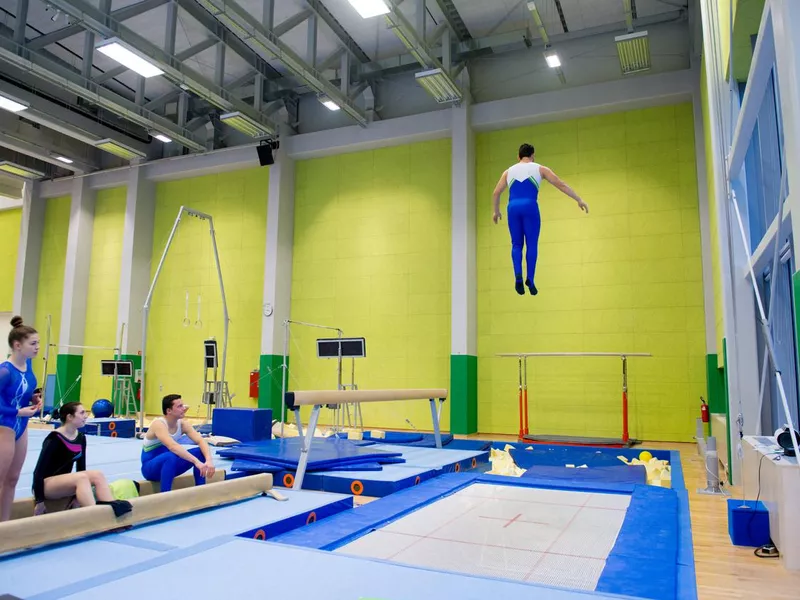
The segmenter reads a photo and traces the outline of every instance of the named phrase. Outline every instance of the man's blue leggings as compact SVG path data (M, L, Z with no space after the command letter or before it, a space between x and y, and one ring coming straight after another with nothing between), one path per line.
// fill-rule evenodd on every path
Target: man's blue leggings
M192 468L196 486L205 484L205 478L201 476L199 470L188 461L171 452L166 446L160 446L149 451L142 451L142 474L147 481L160 482L160 492L171 491L174 479ZM200 448L196 447L186 450L203 462L205 459Z
M534 284L534 278L538 253L538 242L541 226L539 206L537 200L520 198L512 200L507 205L507 216L512 244L512 261L515 275L519 280L522 276L522 258L523 244L526 245L526 252L527 280Z

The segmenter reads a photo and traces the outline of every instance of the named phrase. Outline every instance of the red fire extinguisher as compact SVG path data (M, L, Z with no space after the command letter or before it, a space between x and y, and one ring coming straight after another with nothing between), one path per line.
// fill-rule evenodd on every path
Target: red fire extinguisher
M701 399L701 419L703 423L709 423L709 410L708 406L702 396Z

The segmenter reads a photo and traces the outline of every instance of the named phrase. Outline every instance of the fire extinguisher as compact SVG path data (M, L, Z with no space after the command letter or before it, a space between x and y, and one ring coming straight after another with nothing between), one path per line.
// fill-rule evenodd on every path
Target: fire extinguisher
M701 395L701 419L703 423L709 423L709 409L707 404Z

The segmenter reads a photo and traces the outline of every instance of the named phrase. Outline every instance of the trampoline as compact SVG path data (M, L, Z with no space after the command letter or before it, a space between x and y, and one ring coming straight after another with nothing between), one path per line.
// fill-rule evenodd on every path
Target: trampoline
M353 510L335 515L326 520L273 538L273 542L328 551L334 554L452 573L514 581L533 586L657 599L696 599L690 525L685 491L630 483L589 481L574 482L538 479L522 479L476 473L450 473Z

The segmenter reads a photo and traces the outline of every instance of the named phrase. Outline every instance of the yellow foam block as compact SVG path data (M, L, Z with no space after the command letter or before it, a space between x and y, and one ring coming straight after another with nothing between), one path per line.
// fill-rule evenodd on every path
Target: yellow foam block
M492 468L487 474L492 474L516 477L520 477L525 471L517 466L514 462L509 451L514 446L506 445L505 450L499 450L492 448L490 451L490 461Z
M369 433L371 433L371 438L374 439L385 439L385 431L381 430L373 430Z
M349 440L363 440L363 433L360 431L348 431L347 435Z
M647 461L643 461L638 458L630 460L622 456L616 457L627 465L643 465L646 470L647 484L662 487L671 487L671 468L668 461L655 458L651 458Z

